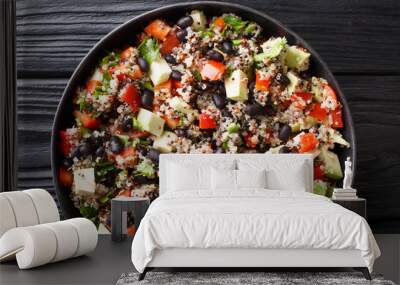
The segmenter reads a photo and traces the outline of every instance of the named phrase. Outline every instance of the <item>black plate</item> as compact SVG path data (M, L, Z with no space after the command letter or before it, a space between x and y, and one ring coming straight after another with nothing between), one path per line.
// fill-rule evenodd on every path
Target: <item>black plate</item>
M251 8L236 4L208 1L200 1L170 5L150 11L132 19L113 30L98 42L83 59L74 72L65 89L57 110L55 117L52 131L51 148L51 158L53 178L58 199L65 218L69 218L81 215L78 210L74 207L69 195L69 190L63 188L58 181L58 167L61 162L61 156L58 151L59 130L69 127L73 120L72 111L72 99L75 89L83 84L92 73L100 58L106 55L107 52L116 48L121 48L127 44L135 45L136 35L152 20L158 18L162 18L172 22L176 20L186 13L194 9L203 10L208 17L225 13L234 13L243 18L254 21L263 27L265 36L285 36L290 44L295 44L306 48L312 53L312 62L310 70L313 74L325 78L335 90L343 106L344 127L343 132L345 139L351 143L351 149L338 149L339 157L342 164L347 156L351 156L353 163L353 170L355 174L356 151L355 138L353 124L349 109L348 104L333 75L319 55L302 39L295 33L276 20L265 14Z

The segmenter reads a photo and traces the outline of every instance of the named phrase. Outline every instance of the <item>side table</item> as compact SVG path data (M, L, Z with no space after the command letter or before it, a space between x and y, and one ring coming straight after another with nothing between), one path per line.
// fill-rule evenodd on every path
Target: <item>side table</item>
M111 200L111 218L112 240L115 241L122 241L126 239L127 235L127 222L128 218L127 216L128 212L133 213L136 230L138 228L141 220L144 216L149 206L150 202L149 198L131 197L117 197Z
M366 219L366 199L361 198L357 198L355 199L332 199L333 202L338 204L344 207L345 208L350 210L356 213Z

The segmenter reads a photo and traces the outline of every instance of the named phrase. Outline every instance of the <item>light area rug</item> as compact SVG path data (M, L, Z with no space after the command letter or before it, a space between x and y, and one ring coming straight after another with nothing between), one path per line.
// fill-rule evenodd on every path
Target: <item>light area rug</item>
M366 280L361 273L357 272L148 272L144 280L138 281L138 273L134 273L122 274L116 285L142 285L153 284L162 285L166 284L171 285L201 284L224 285L244 285L248 284L285 285L312 284L335 285L359 285L363 284L374 285L396 285L392 281L384 280L382 276L378 275L372 275L373 281Z

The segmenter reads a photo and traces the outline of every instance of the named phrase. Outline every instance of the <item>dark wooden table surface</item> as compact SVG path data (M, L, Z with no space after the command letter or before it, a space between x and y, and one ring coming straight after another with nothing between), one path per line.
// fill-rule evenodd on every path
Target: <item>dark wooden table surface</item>
M336 76L349 102L355 125L358 148L358 156L356 184L360 196L368 200L368 219L375 233L400 233L400 46L400 1L351 0L323 1L258 0L246 1L247 5L269 14L295 31L317 50ZM141 13L177 1L89 0L17 0L17 58L18 80L18 155L19 171L18 184L19 188L42 187L53 191L50 167L50 131L55 110L68 79L81 59L98 40L118 25ZM245 3L235 0L230 2Z

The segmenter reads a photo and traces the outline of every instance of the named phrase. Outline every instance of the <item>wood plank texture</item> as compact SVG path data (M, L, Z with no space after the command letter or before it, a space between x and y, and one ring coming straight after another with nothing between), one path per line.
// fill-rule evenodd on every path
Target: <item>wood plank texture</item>
M398 94L400 94L400 76L355 76L337 76L339 83L348 99L355 124L358 149L358 156L357 173L355 185L359 190L359 196L367 199L367 213L369 221L376 232L383 232L387 226L398 225L400 218L400 209L398 205L398 198L400 194L400 148L394 138L400 138L400 102ZM55 111L63 90L67 83L67 79L20 79L18 83L18 119L19 143L18 147L19 175L19 188L42 187L53 190L50 167L50 135L52 122Z
M246 5L267 13L294 30L314 47L327 62L334 72L339 73L357 72L370 73L385 73L389 72L399 74L400 68L400 61L395 59L400 57L400 1L390 0L384 2L374 1L341 0L337 1L303 1L257 0L255 1L246 1ZM99 39L120 24L143 12L169 4L176 1L128 1L122 0L92 1L72 0L66 1L36 0L34 1L17 1L17 57L18 71L20 76L33 76L39 74L47 76L68 77L82 58ZM228 1L242 3L244 2L239 0Z

